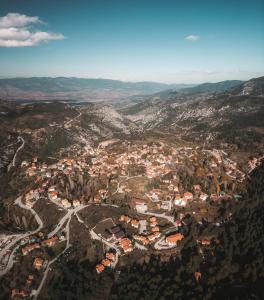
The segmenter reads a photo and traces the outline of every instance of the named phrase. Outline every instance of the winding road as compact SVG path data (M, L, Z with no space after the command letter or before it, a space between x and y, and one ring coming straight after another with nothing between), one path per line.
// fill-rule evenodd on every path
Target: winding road
M70 232L69 227L71 219L72 214L69 218L67 223L65 227L66 233L66 246L64 250L60 253L53 259L49 262L45 270L41 281L37 290L35 290L33 300L36 300L38 297L47 278L48 274L48 273L51 269L50 267L53 263L57 261L58 258L62 255L71 247L70 240Z
M22 196L20 196L15 200L14 204L15 204L21 207L21 208L29 210L33 215L35 218L39 226L36 230L32 231L22 234L17 237L10 243L4 247L0 253L0 262L8 250L9 250L24 238L35 234L43 228L43 223L41 219L35 211L30 207L26 205L21 202ZM19 243L12 251L9 257L8 262L4 269L0 270L0 277L6 274L12 267L14 262L15 254L16 250L19 248L20 244Z
M58 233L63 227L65 224L66 240L66 245L65 249L49 262L44 272L40 283L37 289L32 294L33 300L37 300L38 297L44 285L48 275L49 270L51 270L51 265L64 253L71 247L70 240L70 224L72 216L76 216L78 221L83 224L84 222L77 213L92 204L88 204L86 205L82 205L68 210L66 214L62 217L56 227L48 234L48 238L50 238ZM0 262L9 249L13 248L7 263L4 269L0 270L0 277L7 273L12 267L14 263L16 250L20 247L20 241L28 236L33 235L40 231L43 227L43 223L41 219L34 209L27 205L22 203L22 195L15 200L14 204L22 208L30 211L36 220L38 224L38 228L34 230L17 236L12 242L5 246L0 253ZM115 266L118 262L118 259L121 253L118 247L114 244L107 241L101 236L96 233L92 228L90 231L91 238L94 239L99 240L107 246L116 250L116 255ZM165 213L162 214L147 212L141 214L163 218L175 225L174 219L170 216L166 216ZM146 250L146 248L137 243L136 247L142 250ZM101 204L101 206L109 206L118 207L117 205L105 204ZM163 239L160 239L155 245L157 250L159 247L159 243ZM131 177L126 179L127 180L133 177ZM21 149L23 144L19 148ZM14 158L14 164L15 162L15 156ZM20 150L18 148L17 152Z
M17 149L12 161L8 166L8 170L9 172L11 168L14 167L15 167L16 160L18 152L22 150L25 144L25 141L22 136L18 136L18 142L20 141L23 143L17 148L19 149Z
M65 227L66 237L66 245L65 249L49 262L44 273L38 289L35 291L33 300L36 300L38 297L47 278L49 270L51 270L50 266L55 262L58 261L56 260L71 247L70 240L70 225L71 219L73 215L78 216L77 212L89 206L91 205L89 204L87 205L81 205L75 208L68 211L66 215L64 215L58 224L53 231L48 234L48 238L50 238L56 234L62 228L66 221L67 221L67 223Z

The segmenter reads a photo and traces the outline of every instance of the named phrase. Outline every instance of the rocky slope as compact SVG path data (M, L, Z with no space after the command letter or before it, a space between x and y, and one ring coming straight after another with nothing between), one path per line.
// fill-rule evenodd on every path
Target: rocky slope
M211 128L230 123L236 126L244 125L237 122L246 122L246 126L262 125L260 118L263 112L264 98L264 77L261 78L254 79L244 83L235 88L232 88L223 93L208 93L192 95L183 95L179 93L175 94L169 94L169 97L163 98L158 95L151 97L145 101L123 110L122 111L129 119L142 124L148 128L163 127L171 128L175 125L180 126L184 125L190 127L196 126L199 124L205 124Z

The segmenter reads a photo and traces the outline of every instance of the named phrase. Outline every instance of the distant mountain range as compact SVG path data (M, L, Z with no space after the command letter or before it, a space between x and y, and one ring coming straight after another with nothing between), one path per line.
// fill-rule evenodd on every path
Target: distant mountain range
M250 93L251 85L250 81L245 82L238 80L230 80L214 83L205 83L197 85L191 84L169 84L153 82L128 82L116 80L104 79L94 79L58 77L54 78L48 77L34 77L30 78L20 78L0 79L0 99L7 100L37 101L44 100L59 100L82 101L90 102L107 101L113 101L129 99L133 102L140 98L148 99L151 94L162 99L173 99L176 94L182 97L208 93L223 93L233 88L234 93ZM255 85L253 90L257 94L257 83L258 79L254 79ZM242 89L243 84L247 85Z
M188 88L186 88L182 91L185 93L209 93L214 92L216 93L223 92L229 89L239 85L243 83L243 81L237 80L226 80L228 81L224 81L215 83L208 83L200 84L200 85Z
M0 79L0 98L10 100L73 100L85 100L89 101L108 100L144 94L151 94L165 90L171 89L178 90L193 86L194 85L182 84L168 84L152 82L126 82L117 80L101 79L70 78L62 77L52 78L48 77L35 77L31 78L20 78Z

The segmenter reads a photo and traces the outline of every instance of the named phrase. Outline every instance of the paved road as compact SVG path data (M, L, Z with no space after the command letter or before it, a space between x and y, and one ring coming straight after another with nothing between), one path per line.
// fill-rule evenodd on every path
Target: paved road
M117 187L116 191L111 194L113 195L117 193L124 193L122 186L121 188L120 185L121 184L131 179L139 177L143 177L143 175L136 175L134 176L129 177L131 176L125 176L124 175L125 179L118 182L117 183Z
M70 240L70 224L72 216L75 215L79 222L79 217L77 213L79 211L91 205L90 204L86 205L81 205L73 209L70 209L65 216L61 219L59 223L53 231L48 234L48 238L54 236L61 228L67 219L67 223L65 227L66 235L66 246L64 250L60 253L52 260L49 262L44 273L40 284L34 295L34 296L33 300L36 300L38 297L46 280L49 270L51 270L50 266L64 253L71 247Z
M113 269L117 265L119 257L121 254L121 253L118 247L113 243L111 243L106 240L101 236L96 233L92 228L90 231L91 238L97 240L101 241L103 243L110 248L111 248L115 249L116 253L116 256L115 261L113 265Z
M173 224L175 227L176 225L176 224L174 220L174 217L170 216L168 216L164 213L160 214L159 213L145 212L140 212L140 214L148 215L150 216L154 216L159 218L163 218L167 220Z
M11 163L8 165L8 171L12 168L10 167L15 167L16 159L18 152L23 149L23 148L25 144L25 140L22 138L24 137L18 136L18 141L21 141L22 143L16 151L16 152Z
M111 248L115 249L118 254L121 255L121 253L118 247L113 243L111 243L106 240L101 236L96 233L92 228L90 231L91 238L94 239L102 241L104 244Z
M137 242L135 242L135 247L141 250L145 250L143 251L148 250L145 246L140 244Z
M22 208L29 210L34 216L39 226L36 230L32 231L22 234L17 237L10 243L4 247L0 253L0 262L7 251L15 245L22 240L22 239L35 234L43 228L43 223L41 219L35 211L30 207L26 205L21 202L22 196L21 196L16 199L14 203ZM0 277L7 273L12 267L14 262L16 249L17 250L19 248L20 244L15 247L11 253L6 266L3 270L0 271Z
M35 292L34 295L33 300L36 300L38 297L47 278L47 277L49 270L51 270L50 266L55 262L58 261L56 260L71 247L71 244L69 243L70 237L70 232L69 227L72 215L69 218L65 228L66 232L66 246L64 250L60 253L52 260L49 262L47 266L45 271L44 272L42 279L38 288Z
M71 218L72 215L77 213L79 211L91 205L89 205L89 204L87 205L81 205L73 209L69 209L68 211L62 218L53 231L52 231L48 234L48 238L50 238L56 234L62 227L67 219Z

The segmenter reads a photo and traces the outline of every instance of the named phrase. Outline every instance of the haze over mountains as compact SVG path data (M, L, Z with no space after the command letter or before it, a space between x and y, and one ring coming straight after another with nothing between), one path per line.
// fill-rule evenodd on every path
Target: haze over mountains
M171 89L179 90L187 87L191 87L194 85L182 84L168 84L152 82L126 82L117 80L103 79L68 78L64 77L50 78L52 77L34 77L32 78L22 78L0 79L0 97L5 99L16 100L49 100L53 99L62 100L68 99L93 101L114 99L122 97L126 97L139 94L150 94L162 91L162 90Z
M121 98L125 98L136 95L145 95L157 93L164 91L182 92L190 94L192 93L215 92L222 92L230 88L238 85L242 83L242 81L237 80L218 82L220 83L205 83L200 85L188 84L169 84L153 82L126 82L117 80L103 79L68 78L64 77L50 78L52 77L33 77L31 78L20 78L0 79L0 98L8 100L68 100L91 101L100 101L113 100Z

